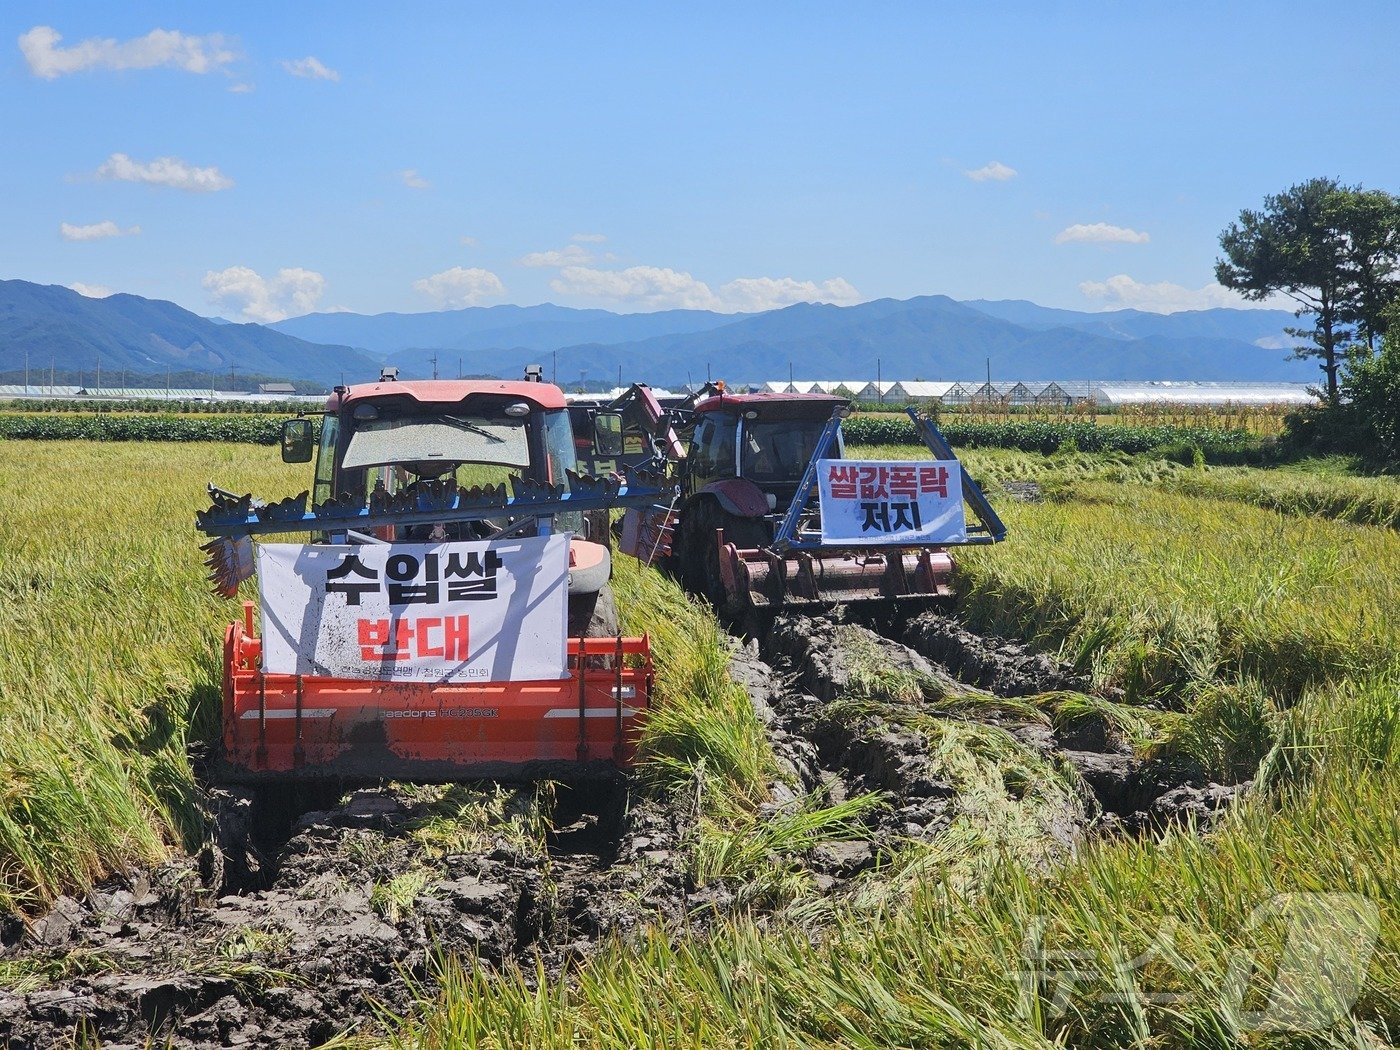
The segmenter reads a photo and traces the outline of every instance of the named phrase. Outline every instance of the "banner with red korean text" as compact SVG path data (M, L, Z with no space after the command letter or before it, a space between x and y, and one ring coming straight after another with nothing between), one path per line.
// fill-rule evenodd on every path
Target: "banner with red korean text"
M373 680L461 683L552 680L567 677L566 649L569 536L552 536L473 542L324 545L262 544L257 552L265 672Z
M831 544L933 545L966 543L967 539L960 466L956 460L911 462L842 460L820 460L817 465L822 541Z

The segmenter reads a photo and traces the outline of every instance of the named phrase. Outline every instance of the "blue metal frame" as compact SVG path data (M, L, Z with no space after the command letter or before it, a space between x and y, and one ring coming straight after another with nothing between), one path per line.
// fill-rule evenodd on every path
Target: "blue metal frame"
M347 530L364 531L380 526L451 523L517 516L543 518L569 512L584 512L622 506L649 506L668 495L667 489L645 484L597 486L592 491L518 495L489 501L470 500L460 493L449 506L422 506L406 509L321 505L320 512L306 509L307 493L250 511L247 497L219 503L197 516L196 528L207 535L237 538L246 536L309 531L343 533Z
M817 465L837 443L842 418L849 414L849 407L839 406L825 425L793 499L775 533L772 549L779 552L827 549L830 545L822 542L818 533L799 533L799 522L817 487ZM969 537L962 545L985 545L1005 540L1006 528L980 488L958 460L964 497L980 523L968 528ZM922 417L911 407L908 412L923 443L938 460L957 460L951 448L930 418ZM936 546L954 546L949 543L940 543ZM906 546L910 544L892 544L892 546Z

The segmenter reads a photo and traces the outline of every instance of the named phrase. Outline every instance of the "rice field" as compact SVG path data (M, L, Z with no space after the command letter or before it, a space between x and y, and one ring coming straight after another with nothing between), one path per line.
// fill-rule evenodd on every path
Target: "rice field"
M441 962L443 982L385 1028L393 1046L473 1046L1384 1046L1400 1035L1400 582L1400 535L1378 511L1353 524L1289 492L1323 493L1332 479L1248 470L1206 471L1130 457L975 452L966 457L1012 529L1008 544L962 555L957 580L962 615L981 630L1025 639L1087 671L1142 747L1177 749L1225 777L1257 773L1256 788L1211 834L1100 840L1051 865L970 836L902 870L900 894L857 894L840 907L802 900L761 919L731 919L688 937L643 933L555 976L526 967L492 975L462 959ZM60 892L81 890L106 873L199 847L204 837L186 745L213 735L219 634L234 606L206 594L192 521L205 481L274 495L304 487L304 471L255 446L12 442L0 446L0 592L10 613L0 621L0 910L36 911ZM749 879L779 901L790 887L773 875L771 858L792 843L839 836L852 808L800 806L780 822L764 814L775 761L746 694L728 679L725 632L672 585L619 559L617 585L627 628L651 633L665 702L647 731L644 776L656 792L694 791L705 828L692 876ZM1299 928L1325 933L1307 942L1356 995L1338 1007L1291 973ZM1039 480L1044 499L1023 504L997 494L1000 480ZM949 770L972 781L987 769L962 763L966 741L949 739ZM1385 479L1340 479L1337 488L1380 491ZM979 878L953 877L975 849ZM1301 1035L1288 1024L1299 1016L1327 1022Z

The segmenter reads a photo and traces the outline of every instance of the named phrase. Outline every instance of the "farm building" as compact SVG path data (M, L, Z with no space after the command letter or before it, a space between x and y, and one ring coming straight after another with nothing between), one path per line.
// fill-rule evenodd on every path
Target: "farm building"
M1107 381L1093 384L1095 397L1100 405L1113 406L1158 403L1190 405L1258 405L1287 404L1302 405L1316 403L1317 399L1307 384L1280 383L1212 382L1177 381L1130 382Z
M1302 405L1316 402L1309 384L1187 381L1103 381L1083 380L988 382L821 380L765 383L762 388L773 392L836 393L858 400L896 405L937 400L946 405L990 404L1019 406L1064 407L1090 402L1107 407L1151 403L1191 405Z

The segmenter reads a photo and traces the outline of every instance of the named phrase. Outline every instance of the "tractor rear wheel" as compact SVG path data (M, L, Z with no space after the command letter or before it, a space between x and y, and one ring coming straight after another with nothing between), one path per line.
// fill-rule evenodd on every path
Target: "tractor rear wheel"
M682 566L684 582L692 592L704 595L717 608L722 609L730 602L725 590L720 564L721 554L715 535L717 529L724 529L724 542L740 549L752 549L766 545L770 540L767 524L761 519L743 517L727 511L713 498L700 500L691 511L685 531L685 555Z

